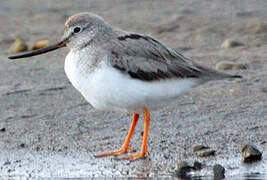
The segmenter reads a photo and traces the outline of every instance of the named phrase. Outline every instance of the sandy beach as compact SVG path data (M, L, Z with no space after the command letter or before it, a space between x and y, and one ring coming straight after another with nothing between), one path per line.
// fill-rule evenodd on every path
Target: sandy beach
M200 162L203 166L201 170L193 172L193 176L213 176L212 169L215 164L220 164L226 169L226 177L234 177L250 175L258 173L264 178L267 167L267 55L267 1L252 0L248 1L240 0L225 1L221 0L184 0L180 1L170 0L163 1L157 0L138 1L130 0L87 0L65 1L2 0L0 4L0 164L0 177L18 178L23 177L156 177L172 177L177 163L184 161L189 163ZM27 59L11 60L7 58L11 53L9 48L16 38L22 37L28 45L44 38L56 43L63 35L65 19L74 14L83 11L97 13L114 26L129 31L150 35L196 62L232 74L243 75L242 79L214 81L202 85L183 95L172 105L152 114L148 148L151 153L146 159L132 162L115 160L111 157L96 159L93 155L119 148L123 142L131 121L131 116L126 114L98 111L92 108L74 87L70 83L64 73L64 59L68 52L67 48ZM253 145L263 153L261 161L248 165L241 162L241 148L247 143ZM208 146L215 151L215 156L199 157L192 149L197 144ZM139 150L142 138L143 121L139 121L135 133L130 145ZM222 47L224 40L233 40L240 43L237 47ZM234 68L222 66L227 62L234 63Z

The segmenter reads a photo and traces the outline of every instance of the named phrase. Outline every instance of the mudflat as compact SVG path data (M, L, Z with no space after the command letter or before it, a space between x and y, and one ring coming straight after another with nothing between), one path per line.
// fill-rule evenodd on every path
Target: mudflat
M161 1L150 0L146 1L118 0L114 1L100 0L90 1L82 0L72 1L68 0L62 1L47 0L42 2L31 0L24 1L2 0L0 4L0 156L0 177L93 177L111 176L130 177L149 177L172 176L177 163L184 161L191 163L197 161L203 165L202 170L193 172L197 175L212 175L212 167L216 164L221 164L226 170L226 177L257 173L266 174L267 162L266 153L267 115L267 2L254 0L247 1L239 0L226 1L192 0L177 1L173 0ZM64 49L27 59L11 60L7 58L11 53L9 48L16 37L21 37L29 44L42 39L48 39L52 42L59 40L63 34L65 21L70 15L86 11L92 12L100 15L113 25L126 30L150 35L199 63L229 73L242 75L243 79L215 81L202 85L185 94L170 106L160 111L153 112L152 116L148 148L151 153L146 159L132 162L126 161L116 161L111 157L96 159L93 155L119 148L123 142L131 121L131 115L108 112L99 112L91 107L69 82L64 73L64 59L69 49ZM261 161L248 165L241 162L241 148L247 143L255 146L263 153ZM131 141L131 146L139 150L142 137L143 123L141 118ZM216 152L213 156L201 157L192 149L197 144L208 146Z

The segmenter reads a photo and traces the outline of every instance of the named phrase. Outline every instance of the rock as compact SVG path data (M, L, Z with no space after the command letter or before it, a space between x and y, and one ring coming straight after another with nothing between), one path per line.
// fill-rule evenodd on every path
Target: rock
M16 170L14 169L8 169L8 171L6 172L10 173Z
M186 161L182 161L180 162L176 165L176 169L181 169L185 167L191 167Z
M25 148L26 145L23 143L22 143L18 146L21 148Z
M222 43L221 48L223 48L227 49L240 46L244 46L245 44L237 40L232 39L228 39L226 40Z
M262 153L255 147L251 145L247 144L244 147L243 145L242 152L242 161L245 163L250 163L261 160L262 156Z
M6 161L6 163L5 161L3 165L10 165L12 163L10 161Z
M202 145L203 144L199 144L197 145L196 145L193 147L193 151L196 152L199 157L205 157L213 155L215 155L215 150L212 150L210 147Z
M16 53L22 52L27 50L27 46L24 40L20 37L18 37L11 46L10 49L11 53L15 54Z
M195 161L193 166L189 165L186 161L181 161L181 162L177 164L175 170L174 175L178 177L187 179L188 177L190 180L190 174L187 174L192 171L197 171L201 170L203 165L200 162L196 161Z
M5 129L4 127L0 129L0 132L5 132L6 131L6 127Z
M214 165L213 169L214 179L223 179L225 176L225 168L219 164L215 164L217 165Z
M215 68L218 70L234 70L247 69L248 67L248 65L246 64L237 63L229 61L222 61L218 63L217 64Z
M120 131L127 131L127 129L125 128L121 128Z
M207 149L205 149L197 152L197 154L199 157L203 157L214 156L215 154L215 150L213 150L209 148Z
M174 174L179 177L186 177L188 172L190 172L193 167L190 166L187 162L183 161L179 163L178 163L175 169L175 173Z
M41 40L37 42L29 47L29 50L35 50L39 49L44 48L50 45L50 41L48 40Z
M210 148L201 144L197 144L199 145L195 145L193 148L193 150L194 152L206 149Z
M203 165L201 165L203 164L197 161L195 161L193 166L194 170L201 170Z

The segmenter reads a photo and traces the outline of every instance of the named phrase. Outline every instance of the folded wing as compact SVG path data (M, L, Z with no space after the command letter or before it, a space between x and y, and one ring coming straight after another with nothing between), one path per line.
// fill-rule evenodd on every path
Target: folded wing
M120 36L112 42L113 45L111 51L110 49L109 61L113 67L119 70L124 73L127 73L133 78L145 81L154 81L167 79L174 78L193 78L204 77L210 79L220 79L230 77L238 77L218 72L209 68L201 66L186 58L182 55L176 51L167 47L158 41L148 36L137 34L127 34L123 36Z

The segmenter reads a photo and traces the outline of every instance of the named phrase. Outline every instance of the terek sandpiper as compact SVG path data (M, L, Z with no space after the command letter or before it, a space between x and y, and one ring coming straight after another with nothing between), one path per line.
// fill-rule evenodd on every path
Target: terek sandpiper
M143 140L140 152L119 158L132 160L142 158L150 152L147 149L147 142L150 120L150 111L165 107L185 92L199 85L211 80L217 80L227 78L241 78L241 76L225 74L198 64L185 57L175 50L168 47L149 36L135 33L131 33L114 28L100 17L94 14L85 12L74 15L68 18L65 24L65 30L62 40L58 43L45 48L22 54L8 57L11 59L23 58L45 53L51 51L67 46L70 50L65 60L65 72L70 81L73 85L85 98L94 108L107 111L119 111L132 113L132 123L123 145L120 149L112 152L101 154L95 157L123 154L134 149L129 146L129 144L140 113L144 112L144 127Z

